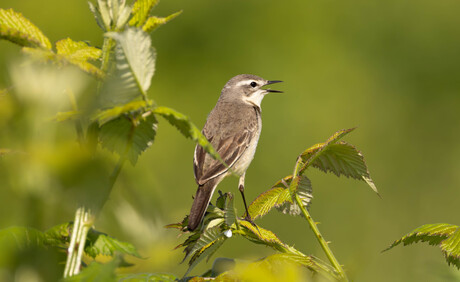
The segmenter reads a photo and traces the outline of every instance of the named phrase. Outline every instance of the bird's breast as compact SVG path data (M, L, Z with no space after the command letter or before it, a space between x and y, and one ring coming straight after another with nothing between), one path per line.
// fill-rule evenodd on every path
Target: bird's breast
M240 175L244 174L247 169L252 161L254 157L258 143L262 127L262 121L260 115L260 113L257 113L258 125L255 136L252 138L247 148L238 160L233 166L233 170L236 174Z

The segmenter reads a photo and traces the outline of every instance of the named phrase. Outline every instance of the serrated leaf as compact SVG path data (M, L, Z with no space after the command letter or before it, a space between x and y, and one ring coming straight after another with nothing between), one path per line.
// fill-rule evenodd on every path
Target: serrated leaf
M226 239L221 230L220 226L214 226L216 227L209 228L204 231L196 242L191 249L187 250L186 256L183 260L190 258L189 264L189 268L184 276L185 276L206 256L215 252L216 248L220 247Z
M438 245L444 240L453 234L457 230L458 226L444 223L438 224L427 224L419 227L407 234L401 238L393 242L385 251L389 250L398 245L402 243L404 246L415 243L420 242L427 242L431 245Z
M166 107L156 107L153 111L154 114L160 115L166 119L169 123L177 128L185 137L190 138L198 144L203 147L205 151L213 157L213 158L221 160L220 156L218 154L206 138L196 126L192 123L188 117L170 108Z
M172 14L166 17L160 17L152 16L148 18L148 19L142 27L142 29L146 32L151 32L160 26L165 24L175 18L182 13L182 11L178 11L178 12Z
M170 282L177 281L180 279L179 278L171 274L151 273L138 273L134 274L119 274L117 277L117 281L122 282L122 281L131 282L148 282L152 281L159 282Z
M246 221L240 221L240 225L244 227L253 234L253 238L256 238L259 242L264 242L274 246L281 246L285 247L284 243L272 232L269 230L259 227L255 227L250 223Z
M306 176L303 175L296 177L294 181L290 183L290 189L294 189L288 193L290 197L293 193L297 194L301 200L303 206L308 209L312 199L313 199L311 182ZM294 216L303 215L301 210L296 201L288 200L290 201L285 201L280 205L276 207L278 210L285 214L296 215Z
M61 281L66 282L113 282L117 281L116 273L115 272L118 266L122 263L122 259L119 257L117 257L111 261L107 263L103 264L97 262L93 262L83 269L79 274L65 278Z
M135 116L142 113L146 113L151 106L151 102L142 100L143 101L135 101L124 104L120 106L116 106L105 110L100 111L96 113L93 119L98 122L99 126L101 126L110 121L120 117L121 116L127 114Z
M78 41L74 41L69 38L56 42L56 46L57 54L63 57L67 61L72 64L78 67L85 72L86 72L99 78L104 78L104 73L99 68L89 62L89 61L93 60L97 60L101 57L102 53L100 49L90 46L86 42Z
M302 165L299 171L300 176L310 165L324 172L331 172L338 176L343 175L355 179L364 181L380 196L376 187L372 180L363 156L354 146L343 141L338 141L344 136L355 129L351 129L338 131L325 142L313 146L302 153L300 157L302 161Z
M85 247L85 253L90 256L94 258L99 255L104 255L113 256L117 252L134 256L140 258L140 256L136 249L132 244L125 242L120 241L108 235L90 228L88 233L86 246Z
M0 39L5 39L22 46L27 47L39 47L47 49L51 49L51 44L49 40L41 31L41 30L32 23L21 14L16 12L12 9L5 10L0 8Z
M129 159L132 165L136 164L139 155L152 145L156 134L157 125L157 121L153 115L149 115L148 117L140 121L137 125L127 118L123 116L105 123L100 129L99 135L99 139L104 147L111 151L116 153L120 156L123 156L128 149L127 155L127 159ZM128 143L131 139L132 143Z
M249 205L248 210L252 219L256 219L265 215L269 212L272 208L280 206L287 201L292 202L291 195L288 188L293 176L288 176L279 181L269 190L261 194Z
M286 214L295 215L302 215L301 211L296 202L292 200L293 193L297 193L306 208L308 208L312 198L312 188L310 180L306 176L302 176L296 177L294 182L292 182L292 176L288 176L279 181L269 190L259 195L250 205L248 209L253 219L263 216L268 213L271 209L275 208Z
M447 262L449 265L451 264L455 265L459 270L460 268L460 228L457 228L456 231L440 244L441 249L443 252Z
M115 49L115 55L116 71L113 77L108 80L101 95L101 101L104 106L110 106L119 104L123 104L142 97L147 100L147 92L151 83L151 79L154 74L155 68L155 52L151 45L151 40L149 35L140 29L133 28L129 28L121 33L110 32L105 35L112 38L117 42Z
M133 16L129 22L130 27L131 26L142 27L145 23L150 13L150 12L153 8L159 1L160 0L138 0L134 3L132 11Z
M302 158L303 164L298 173L299 175L303 173L320 155L324 150L325 150L331 145L336 143L347 134L354 130L356 128L350 128L352 129L340 130L338 131L331 136L326 142L317 144L309 148L302 153L300 157Z
M228 193L227 202L226 200L225 207L225 224L228 226L232 226L237 220L234 204L234 199L232 194L230 193Z

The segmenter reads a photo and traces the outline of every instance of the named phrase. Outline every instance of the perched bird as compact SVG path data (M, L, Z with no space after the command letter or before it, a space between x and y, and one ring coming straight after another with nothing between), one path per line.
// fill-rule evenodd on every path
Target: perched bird
M239 176L239 190L242 196L246 211L246 219L252 223L248 210L244 194L244 183L246 171L254 156L262 128L261 111L261 102L265 95L273 92L282 93L282 91L261 88L270 84L282 82L283 81L269 81L255 75L241 74L232 78L226 83L214 108L209 114L202 132L219 154L227 166L212 158L201 146L197 145L194 154L194 170L195 178L198 188L191 209L188 221L188 229L192 231L199 227L214 191L218 184L228 175L235 174Z

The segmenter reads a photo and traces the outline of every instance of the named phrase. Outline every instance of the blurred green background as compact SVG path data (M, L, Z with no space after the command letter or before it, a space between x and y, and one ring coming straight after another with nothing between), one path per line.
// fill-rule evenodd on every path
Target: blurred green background
M246 178L246 197L252 200L281 178L291 173L298 154L311 145L322 142L338 129L359 127L345 139L362 151L381 195L381 200L364 183L311 171L309 175L313 185L314 197L311 213L338 258L354 281L447 281L460 279L459 272L446 264L439 249L424 244L396 249L381 253L392 241L423 224L444 222L459 225L460 173L460 16L460 2L455 0L319 1L211 1L164 0L153 13L161 17L183 9L180 16L153 33L153 43L157 51L156 71L149 94L158 104L169 106L187 115L201 128L227 80L240 73L257 74L267 79L286 81L276 87L286 94L267 96L263 103L263 129L257 152ZM194 144L185 138L162 119L154 145L141 157L135 167L126 165L96 223L96 228L122 240L133 242L147 259L128 259L137 265L124 270L130 272L171 272L180 276L186 271L186 264L179 264L183 253L172 248L183 241L176 231L162 228L166 224L180 221L188 213L196 187L192 167ZM11 157L0 159L0 228L16 225L29 225L43 230L73 218L74 206L54 197L53 179L42 182L43 190L33 186L45 171L22 166L20 160ZM0 8L13 8L37 25L53 42L68 37L101 46L103 34L96 24L86 2L81 0L2 0ZM320 248L303 219L272 212L257 222L262 226L272 230L280 239L305 253L324 257ZM27 114L11 117L7 103L0 106L0 148L22 149L30 135L17 119L26 120ZM255 245L240 238L234 238L223 246L214 257L253 259L273 253L271 249ZM9 70L21 55L18 47L6 41L0 41L0 90L13 83ZM60 133L49 140L75 140L72 126L48 124ZM236 179L227 179L218 188L224 191L238 192ZM46 144L48 139L38 134L28 147ZM212 265L203 262L193 272L199 274ZM236 204L240 214L244 209L238 194ZM90 81L87 92L93 91L95 83Z

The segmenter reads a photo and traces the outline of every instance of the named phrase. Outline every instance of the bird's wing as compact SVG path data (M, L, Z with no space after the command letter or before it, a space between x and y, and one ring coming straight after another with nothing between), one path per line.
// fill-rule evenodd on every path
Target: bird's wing
M206 127L203 129L203 133L217 151L228 167L232 167L236 161L240 158L249 145L257 130L258 122L253 122L247 124L233 134L227 134L220 132L214 136L211 136ZM218 160L213 159L201 146L197 145L195 149L194 162L194 167L195 177L197 184L202 185L211 179L216 177L226 172L228 168Z

